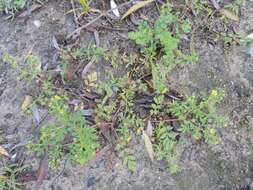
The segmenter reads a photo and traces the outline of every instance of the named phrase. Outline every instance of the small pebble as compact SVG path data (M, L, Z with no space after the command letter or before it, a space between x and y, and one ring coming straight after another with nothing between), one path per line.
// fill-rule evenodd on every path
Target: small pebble
M34 20L33 24L38 28L41 26L41 22L38 20Z
M88 188L94 185L95 185L96 181L96 179L93 175L93 177L89 177L87 181L87 186Z

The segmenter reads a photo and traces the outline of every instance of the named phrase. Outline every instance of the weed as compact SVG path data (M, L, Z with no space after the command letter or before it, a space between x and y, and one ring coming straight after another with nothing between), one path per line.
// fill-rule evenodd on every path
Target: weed
M179 168L179 163L178 163L180 158L179 157L180 155L178 154L177 139L178 133L174 132L172 127L168 126L163 122L160 122L156 128L155 131L155 137L157 141L155 145L154 146L156 155L159 160L164 160L168 161L168 165L171 173L175 173L178 172Z
M8 14L12 14L13 15L19 10L23 8L24 8L25 4L26 4L27 0L0 0L0 12L2 11Z
M224 8L228 9L232 12L233 12L237 15L241 14L240 13L241 6L245 5L246 4L246 0L237 0L232 3L230 3L224 6Z
M9 63L11 66L12 70L16 75L18 80L24 80L29 84L34 81L42 74L41 65L41 64L37 56L36 56L31 53L30 53L26 56L25 60L24 65L19 64L15 57L12 56L8 54L4 54L2 60L4 61L2 62Z
M154 120L154 146L156 158L168 161L169 170L174 173L180 169L179 164L182 151L196 142L205 142L209 144L216 144L220 141L216 129L216 125L224 125L225 119L217 114L216 107L223 99L224 93L218 90L213 90L210 94L199 97L193 96L187 97L183 100L173 102L166 96L169 91L167 83L168 74L177 66L198 60L196 53L189 50L182 51L181 48L183 35L188 34L191 28L190 22L180 20L177 14L173 13L168 3L162 7L160 15L153 26L144 21L139 24L138 31L129 33L129 37L144 49L137 55L118 55L102 48L91 46L70 51L62 50L60 67L61 73L60 84L66 85L64 77L68 71L68 65L79 67L83 63L92 60L98 61L102 59L110 63L114 70L108 67L107 79L96 83L95 89L100 98L95 102L95 123L104 122L118 126L115 131L118 135L116 150L123 163L133 172L136 168L136 159L130 145L134 138L138 138L144 129L146 119ZM56 120L42 127L38 142L30 142L30 149L40 155L48 153L50 167L56 167L64 155L75 163L83 164L93 157L99 147L98 136L96 128L88 126L80 111L71 111L68 105L69 97L63 92L54 90L53 82L49 79L42 83L41 93L36 102L48 107L50 115ZM40 70L32 69L40 66L36 58L32 56L26 59L26 68L21 67L11 56L4 57L6 62L11 62L14 68L21 79L26 78L30 81L35 80L41 75ZM137 98L143 100L147 109L142 114ZM116 73L119 67L124 67L124 73ZM194 1L197 6L200 1ZM170 119L177 123L172 123Z
M134 172L136 169L136 159L134 155L133 150L130 148L129 147L130 142L132 138L130 127L132 123L130 118L128 117L122 117L121 126L122 124L122 126L118 128L119 136L120 134L120 139L118 139L118 143L116 147L117 152L119 153L119 157L123 160L123 164L131 171Z
M208 15L211 15L212 11L213 12L212 8L211 8L208 0L195 0L191 1L191 2L193 6L194 13L197 15L203 14L204 13ZM189 2L189 0L186 0L187 5Z
M81 112L77 112L71 113L66 103L67 98L63 95L61 96L57 95L52 97L49 104L50 114L56 118L56 121L52 124L47 125L42 128L40 137L39 142L31 142L29 147L39 155L41 155L47 152L49 156L49 163L52 168L57 167L60 161L62 156L65 155L74 162L82 165L94 156L99 146L98 139L95 128L88 127L84 120Z
M168 111L178 118L181 124L180 128L178 130L184 135L190 135L194 140L198 140L203 139L209 144L217 144L218 142L217 135L215 131L212 127L212 125L225 125L226 121L224 117L218 115L216 109L217 104L223 100L224 96L224 92L216 90L212 90L211 94L208 96L204 96L200 102L195 96L188 97L185 101L181 102L174 102L170 107Z
M96 62L98 62L101 57L107 58L106 57L108 56L106 52L107 50L103 48L94 46L95 45L90 45L86 48L78 48L71 50L73 51L66 50L62 50L61 53L60 70L63 82L65 82L64 79L68 71L68 66L70 66L72 64L83 62L88 61L86 62L93 60Z
M87 13L90 9L89 3L88 0L79 0L79 2L82 8L83 12Z
M18 167L20 166L14 165L10 165L7 167L8 166L0 168L2 173L4 174L4 176L0 176L0 190L16 190L20 189L21 184L17 182L16 178L18 174L22 172L26 167L27 166Z
M176 65L184 63L188 61L195 61L197 57L196 56L195 51L188 55L182 53L179 49L179 45L181 41L182 34L189 33L190 29L190 24L186 21L182 23L180 22L178 17L172 13L170 5L166 4L161 10L159 18L155 22L154 26L150 27L147 22L141 21L138 28L138 31L129 33L129 37L136 42L136 43L145 47L143 53L147 66L151 71L153 78L154 87L158 93L162 94L167 91L165 80L167 75ZM173 27L174 32L167 31L169 27Z
M179 162L181 153L187 146L191 146L191 141L198 141L202 140L208 144L215 144L219 143L219 138L215 126L225 126L226 122L226 118L218 115L216 110L216 106L221 102L224 97L224 92L220 90L212 90L209 96L205 95L200 99L195 96L189 96L186 100L182 101L176 101L172 103L169 107L167 112L175 117L178 122L178 127L174 127L164 123L166 122L161 121L155 129L155 135L156 141L155 148L158 159L168 160L168 165L172 173L179 171Z

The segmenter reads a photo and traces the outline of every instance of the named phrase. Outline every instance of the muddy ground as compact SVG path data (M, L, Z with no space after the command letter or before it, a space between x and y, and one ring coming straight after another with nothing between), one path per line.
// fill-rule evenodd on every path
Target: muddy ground
M212 148L197 145L184 153L182 171L176 175L169 174L163 162L151 163L142 144L135 145L135 151L137 158L137 171L133 173L129 172L112 152L108 151L103 158L96 162L83 167L77 166L62 165L57 171L50 171L46 179L39 189L71 190L96 189L131 189L206 190L240 190L253 189L253 135L253 101L252 97L253 87L253 59L245 53L245 47L236 45L226 52L222 46L209 44L204 40L195 42L199 57L199 61L195 64L178 69L170 76L171 86L187 94L209 90L213 87L220 87L225 88L228 94L224 104L220 106L220 114L229 116L230 120L220 144ZM55 0L47 3L42 7L24 18L16 18L11 21L0 17L0 57L6 52L19 57L21 61L30 49L39 57L43 66L56 64L57 58L57 52L52 43L53 37L59 39L74 30L76 27L71 14L66 15L64 11L70 6L68 1ZM0 63L0 144L12 151L11 155L17 153L18 160L37 170L41 159L29 153L23 145L32 137L35 125L32 117L28 117L21 114L21 105L26 95L32 91L29 87L23 88L24 84L17 82L10 69L9 65ZM253 2L249 1L241 11L241 20L239 26L239 33L245 35L253 31ZM119 43L125 44L123 37L127 35L127 31L105 31L100 32L100 42L113 49ZM82 31L80 44L96 43L92 32ZM35 182L30 182L21 189L37 189ZM39 20L40 26L36 26ZM15 158L12 162L16 162Z

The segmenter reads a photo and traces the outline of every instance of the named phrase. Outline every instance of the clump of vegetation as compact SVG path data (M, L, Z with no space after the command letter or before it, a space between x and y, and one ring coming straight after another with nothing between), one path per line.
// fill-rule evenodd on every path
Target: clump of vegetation
M162 119L155 130L155 136L157 143L155 146L157 157L162 160L167 160L169 164L170 171L173 173L179 171L179 166L180 156L183 150L187 147L198 141L203 141L210 145L219 144L219 136L216 130L216 126L226 126L226 118L218 114L216 108L219 103L221 103L224 97L224 92L220 90L212 90L210 95L204 95L201 97L191 96L182 101L175 101L171 104L168 107L167 113L172 114L176 125L174 126L165 122Z
M23 185L18 182L17 181L17 175L19 174L26 169L26 166L19 167L19 166L12 164L14 165L11 165L0 168L1 172L2 172L0 176L0 190L19 190L21 185Z
M116 151L130 171L135 171L137 163L132 146L133 139L141 140L140 134L145 134L147 119L151 124L153 133L146 137L151 145L148 147L154 149L153 157L167 161L170 171L174 173L179 170L181 153L188 147L197 142L204 142L208 144L215 144L219 142L219 136L216 130L217 125L225 126L225 119L217 114L216 107L222 100L224 96L223 91L214 90L208 95L171 98L168 86L168 75L177 66L197 61L197 55L188 48L180 49L183 42L183 35L189 35L191 27L190 21L180 20L178 15L172 12L171 5L167 4L162 7L160 15L153 25L143 21L140 23L137 31L129 33L129 37L144 50L136 54L126 54L122 55L100 48L90 46L86 48L67 50L62 50L60 65L60 73L56 78L44 77L40 70L34 70L39 64L35 57L28 57L26 67L21 69L19 64L10 56L5 56L3 61L12 63L14 69L20 77L32 80L38 79L41 83L41 91L36 103L47 107L51 116L56 119L53 123L43 126L38 141L31 141L30 148L39 155L48 153L50 166L55 168L63 157L67 157L75 163L84 164L95 155L100 146L98 131L103 133L98 126L101 122L110 125L106 130L116 132ZM100 59L110 63L110 67L106 69L107 79L97 82L94 86L84 82L80 86L85 87L87 91L96 93L97 99L91 99L94 106L93 128L86 122L80 108L72 110L68 103L73 94L67 94L65 87L71 85L71 77L65 77L70 73L75 75L80 83L80 67L84 68L86 63L92 61L96 62ZM124 69L123 73L117 73L120 67Z
M27 1L28 0L0 0L0 12L4 12L8 14L12 14L12 15L16 13L19 10L25 7L25 5Z
M129 37L133 40L138 44L144 46L143 55L145 59L145 63L151 71L153 79L154 87L159 93L163 93L167 90L165 82L166 80L166 76L176 65L183 64L189 62L193 62L197 60L197 56L195 52L188 54L183 53L179 48L179 44L181 43L182 35L190 32L191 27L189 22L185 21L180 21L177 15L173 14L169 3L162 8L159 18L155 22L154 26L150 27L147 22L141 21L138 28L138 31L129 33ZM172 27L174 32L169 32L168 28Z
M95 154L99 146L97 133L95 128L89 127L86 123L82 114L80 111L72 112L69 109L66 102L67 97L63 95L62 96L56 95L51 98L51 99L48 105L49 107L50 114L55 117L56 121L53 123L45 126L41 129L41 133L40 138L38 142L31 142L29 146L31 150L35 151L39 155L43 155L48 152L50 166L53 168L58 167L59 163L63 156L65 156L74 162L82 165L92 158Z
M12 69L16 75L18 80L24 80L29 84L30 84L39 77L42 73L41 67L41 63L37 56L36 56L31 53L29 53L26 57L23 65L20 64L16 59L16 58L8 54L4 54L3 58L2 58L4 62L12 64L11 65Z
M89 11L90 9L90 8L88 0L79 0L79 2L82 8L83 12L85 12L85 13Z

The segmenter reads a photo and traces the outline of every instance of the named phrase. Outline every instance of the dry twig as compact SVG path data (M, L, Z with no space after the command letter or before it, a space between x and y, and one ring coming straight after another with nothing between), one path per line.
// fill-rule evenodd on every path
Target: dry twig
M114 10L117 9L121 8L132 3L135 0L130 0L129 2L123 3L118 6L107 11L102 13L97 17L88 23L78 28L71 33L67 36L67 39L71 38L72 36L78 33L82 30L89 26L90 25L94 23L104 16L105 16Z

